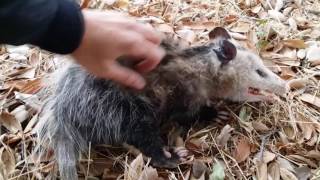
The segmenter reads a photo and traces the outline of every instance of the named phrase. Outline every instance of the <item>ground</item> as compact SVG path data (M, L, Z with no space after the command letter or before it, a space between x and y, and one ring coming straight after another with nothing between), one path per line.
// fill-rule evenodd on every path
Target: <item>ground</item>
M293 180L320 179L319 159L320 110L320 4L319 0L178 0L137 0L133 1L123 0L90 0L83 2L83 8L90 8L104 10L114 10L124 12L143 22L148 22L160 31L173 34L187 44L194 45L201 44L207 40L208 31L217 26L222 26L232 32L232 36L263 57L265 64L287 81L292 91L285 97L280 97L272 103L260 103L226 104L222 105L229 111L230 118L224 121L214 122L206 127L201 129L194 128L190 130L188 138L184 140L176 136L172 136L178 146L185 146L190 152L189 159L174 170L155 169L147 165L149 161L143 160L141 155L134 151L129 152L119 147L111 147L104 145L91 150L90 157L83 157L79 167L79 177L90 179L124 179L128 180L143 179L226 179ZM0 50L0 105L1 109L0 120L1 127L0 136L0 179L40 179L44 177L52 177L49 172L57 170L51 155L39 163L31 154L32 150L37 143L34 131L38 113L44 98L50 94L38 93L43 86L41 82L48 73L53 72L58 61L62 61L62 57L40 50L36 47L26 46L15 47L9 46L2 46Z

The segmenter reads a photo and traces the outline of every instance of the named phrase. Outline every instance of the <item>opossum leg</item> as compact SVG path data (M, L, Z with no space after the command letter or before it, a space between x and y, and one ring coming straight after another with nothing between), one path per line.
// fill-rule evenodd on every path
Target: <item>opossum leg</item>
M198 113L199 121L210 122L214 120L218 115L218 111L214 108L209 106L204 106L202 107L201 107L199 112Z
M212 107L206 106L202 106L197 112L193 112L186 109L185 110L185 111L174 112L170 119L171 119L174 121L180 123L178 124L184 127L191 127L194 123L198 121L201 122L209 122L213 121L217 116L218 118L218 111Z
M178 165L180 157L177 153L172 150L167 151L165 148L165 145L160 135L159 127L154 123L152 123L156 121L150 117L145 117L140 120L136 120L133 125L130 125L130 128L126 128L127 132L125 132L129 135L127 138L126 143L134 146L142 152L146 156L151 157L151 164L156 167L167 168L176 168Z

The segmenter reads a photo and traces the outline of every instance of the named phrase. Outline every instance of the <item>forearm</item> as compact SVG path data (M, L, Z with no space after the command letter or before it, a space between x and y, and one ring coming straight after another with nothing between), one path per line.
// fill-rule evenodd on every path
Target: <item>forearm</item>
M5 44L19 45L26 44L32 44L49 51L62 54L67 54L73 52L79 45L83 35L84 27L83 18L79 6L74 2L67 0L1 0L0 5L0 21L2 22L2 26L0 29L0 43Z

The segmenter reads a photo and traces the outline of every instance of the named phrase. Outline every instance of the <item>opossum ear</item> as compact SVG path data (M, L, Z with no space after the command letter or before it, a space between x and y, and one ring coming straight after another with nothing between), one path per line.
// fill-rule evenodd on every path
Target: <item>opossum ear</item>
M215 28L209 33L209 37L211 40L216 38L218 37L222 37L226 39L230 39L231 37L225 28L221 27L217 27Z
M227 40L223 40L219 43L219 47L214 49L213 49L217 55L218 59L223 63L221 64L225 64L227 63L235 57L237 53L237 49L236 48L232 43Z

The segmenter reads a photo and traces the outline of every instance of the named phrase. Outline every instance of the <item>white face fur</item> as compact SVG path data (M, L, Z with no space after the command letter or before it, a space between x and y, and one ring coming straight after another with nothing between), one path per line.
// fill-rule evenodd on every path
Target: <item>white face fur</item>
M225 43L227 46L223 52L224 53L234 54L232 56L218 60L223 63L223 65L219 65L217 79L218 81L216 85L215 96L233 101L243 101L252 102L270 100L272 99L272 93L279 95L283 95L286 91L286 82L283 80L264 65L262 59L257 55L249 50L241 47L233 40L228 36L224 39L233 44ZM214 34L210 41L216 43L219 41L223 40L223 37L221 38L221 32L226 30L220 29L218 35ZM227 35L223 32L222 35Z
M286 91L286 82L283 80L264 65L262 60L258 56L251 52L244 50L239 50L236 57L225 66L225 76L233 76L234 80L235 80L226 98L227 98L233 101L246 101L250 102L270 100L272 98L270 93L274 93L280 95L284 94Z

